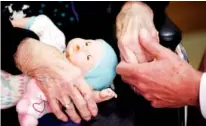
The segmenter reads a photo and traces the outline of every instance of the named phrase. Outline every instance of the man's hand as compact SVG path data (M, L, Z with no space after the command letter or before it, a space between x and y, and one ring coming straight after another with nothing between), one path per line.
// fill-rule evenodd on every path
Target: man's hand
M151 35L147 36L153 39L154 39L153 42L157 42L159 41L157 29L156 31L153 21L153 13L151 9L145 4L141 2L127 2L122 8L116 19L116 34L118 41L118 45L120 52L121 57L124 61L132 63L141 63L153 60L153 57L152 57L146 53L144 49L140 46L139 39L140 35L139 33L142 28L146 29L149 33Z
M174 53L168 49L155 42L150 42L152 41L149 36L148 30L142 30L140 34L142 35L140 42L144 49L157 59L153 60L155 61L140 64L136 64L123 62L118 65L117 69L117 73L121 75L124 81L136 87L137 91L142 95L148 100L151 101L153 107L180 107L186 105L198 105L199 88L201 76L201 73L192 68L187 62L181 59Z
M24 40L18 47L15 57L15 60L19 69L37 81L38 85L43 91L47 97L49 103L54 114L60 119L64 121L68 120L66 115L62 111L62 105L66 107L65 111L73 122L79 123L81 120L75 109L73 103L74 103L80 114L85 120L90 120L92 116L96 116L98 111L97 106L93 97L93 93L89 85L85 82L81 72L78 68L69 63L65 56L57 48L39 42L39 41L30 38Z

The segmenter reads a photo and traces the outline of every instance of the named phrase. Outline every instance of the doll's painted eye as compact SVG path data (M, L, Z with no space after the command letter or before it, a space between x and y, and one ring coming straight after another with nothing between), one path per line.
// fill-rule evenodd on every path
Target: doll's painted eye
M87 60L90 60L92 56L90 55L88 55L87 58Z
M92 43L90 42L86 42L85 45L88 46Z

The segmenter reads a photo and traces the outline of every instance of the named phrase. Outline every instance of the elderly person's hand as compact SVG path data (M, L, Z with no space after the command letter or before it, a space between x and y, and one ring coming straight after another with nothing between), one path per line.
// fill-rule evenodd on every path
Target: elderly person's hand
M153 60L153 57L152 57L146 53L144 49L140 46L139 40L140 34L139 34L141 29L143 28L147 30L148 31L150 35L147 37L150 37L154 39L153 43L154 42L158 42L159 41L157 29L156 31L153 21L153 13L149 6L141 2L126 2L124 6L122 8L116 19L116 34L118 41L118 45L120 52L121 59L127 62L134 63L141 63Z
M17 51L15 55L15 60L18 68L24 73L28 75L36 80L39 86L43 91L47 97L49 103L53 112L60 120L67 121L68 119L66 115L62 111L62 104L66 109L65 111L73 122L79 123L81 119L75 110L74 103L80 114L85 120L90 120L92 116L96 116L98 109L93 97L92 91L88 84L84 80L82 75L79 69L70 64L64 55L57 48L41 43L34 39L28 38L21 42L21 43L18 47Z
M128 63L124 62L120 63L118 67L117 66L117 71L120 75L124 76L123 79L126 82L136 87L137 91L142 95L148 100L151 101L152 107L180 107L186 105L197 105L200 103L198 102L200 81L202 74L193 68L185 61L181 59L174 53L170 50L164 47L159 44L154 42L150 39L149 34L146 30L142 30L141 35L140 42L144 49L156 58L154 61L140 64Z

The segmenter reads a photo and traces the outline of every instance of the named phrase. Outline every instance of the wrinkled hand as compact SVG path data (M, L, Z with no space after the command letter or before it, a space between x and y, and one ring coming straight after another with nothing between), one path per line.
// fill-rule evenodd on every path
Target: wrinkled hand
M46 45L37 41L33 39L29 38L24 40L19 46L16 53L15 60L18 67L22 71L33 78L37 81L38 85L43 91L47 97L49 103L53 112L60 120L67 121L68 119L66 115L62 111L62 106L69 104L65 111L72 121L79 123L81 120L79 116L75 110L74 103L80 114L85 120L90 120L92 116L96 116L98 110L95 101L93 97L93 93L91 89L88 84L84 81L83 77L79 69L70 64L64 55L56 48L52 46Z
M150 36L148 36L154 39L153 43L154 42L158 42L159 41L157 29L156 31L153 21L153 13L151 9L145 4L141 2L127 2L123 7L117 17L116 22L116 34L118 41L118 46L120 51L121 59L127 62L134 63L141 63L153 60L153 57L152 57L146 53L144 49L140 46L139 40L140 34L140 30L144 28L145 29L149 32Z
M154 61L140 64L136 64L123 62L120 63L117 68L117 72L121 75L124 81L136 87L137 91L142 95L148 100L151 101L152 107L180 107L186 105L198 105L199 87L201 77L201 73L192 68L187 62L181 59L174 53L168 49L163 47L159 44L154 42L148 37L149 33L145 30L143 30L141 40L140 42L144 49L156 58Z

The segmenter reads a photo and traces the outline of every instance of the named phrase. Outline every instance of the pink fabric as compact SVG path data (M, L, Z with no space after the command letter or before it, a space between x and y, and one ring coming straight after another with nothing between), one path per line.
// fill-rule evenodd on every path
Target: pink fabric
M0 84L1 90L1 104L0 109L5 109L15 106L19 100L20 100L24 93L26 85L27 85L28 81L28 77L22 74L23 75L17 75L15 76L8 73L2 70L1 71L1 86Z
M38 118L40 118L44 115L51 112L45 96L36 83L37 82L33 79L31 79L28 84L27 87L26 91L22 98L18 103L16 109L18 113L19 123L20 121L21 126L37 126L38 122Z

